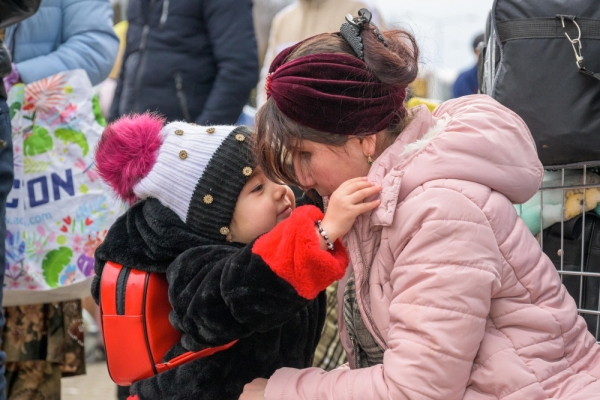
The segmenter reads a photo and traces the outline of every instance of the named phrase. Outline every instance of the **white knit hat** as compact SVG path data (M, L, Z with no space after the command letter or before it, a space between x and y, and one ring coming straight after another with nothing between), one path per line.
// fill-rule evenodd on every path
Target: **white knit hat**
M158 199L163 205L176 213L180 219L198 231L215 239L224 239L240 192L254 168L254 163L250 157L247 140L250 132L246 127L224 126L207 127L183 122L174 122L162 127L163 120L151 113L124 117L106 127L96 152L96 166L103 179L126 201L142 200L151 197Z
M180 122L173 122L165 126L160 133L163 138L163 143L153 168L133 189L138 198L143 199L150 197L158 198L162 204L171 209L185 222L193 193L209 162L226 137L230 134L235 127L229 126L221 126L207 127ZM164 193L170 193L166 197Z

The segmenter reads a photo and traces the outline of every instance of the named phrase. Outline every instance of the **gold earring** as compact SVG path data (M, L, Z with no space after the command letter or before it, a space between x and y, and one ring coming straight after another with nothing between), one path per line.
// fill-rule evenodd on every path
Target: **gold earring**
M370 166L373 165L373 160L370 154L369 154L367 158L367 161Z

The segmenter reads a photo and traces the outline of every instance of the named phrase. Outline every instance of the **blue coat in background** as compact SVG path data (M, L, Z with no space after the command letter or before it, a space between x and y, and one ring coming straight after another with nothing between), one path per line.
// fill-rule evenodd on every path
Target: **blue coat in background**
M119 41L113 30L113 11L109 0L43 0L39 9L33 16L7 29L5 41L11 52L22 81L27 84L66 70L84 69L94 86L108 77L117 56Z
M129 0L127 12L129 23L126 48L123 65L109 117L109 121L132 112L156 111L166 116L169 120L185 120L202 124L235 124L242 110L258 80L258 56L252 16L252 0Z
M453 98L470 95L478 93L478 87L477 64L471 68L459 74L453 86Z

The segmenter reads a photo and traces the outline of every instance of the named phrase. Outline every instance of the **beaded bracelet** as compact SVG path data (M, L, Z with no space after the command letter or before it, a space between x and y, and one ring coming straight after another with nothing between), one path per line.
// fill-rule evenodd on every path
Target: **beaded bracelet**
M329 250L332 251L334 250L334 246L329 240L329 238L327 234L323 229L321 225L321 220L317 220L316 223L319 233L324 239Z

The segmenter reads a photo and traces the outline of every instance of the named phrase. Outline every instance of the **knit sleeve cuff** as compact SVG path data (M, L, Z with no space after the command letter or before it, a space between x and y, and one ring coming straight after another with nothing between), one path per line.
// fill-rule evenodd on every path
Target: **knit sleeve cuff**
M302 206L293 211L291 217L276 226L273 230L257 239L252 249L253 253L261 257L275 274L292 285L299 295L307 299L313 299L333 282L342 278L349 262L347 252L340 239L335 241L333 251L322 250L320 246L320 239L315 229L316 221L323 218L323 213L315 206Z

